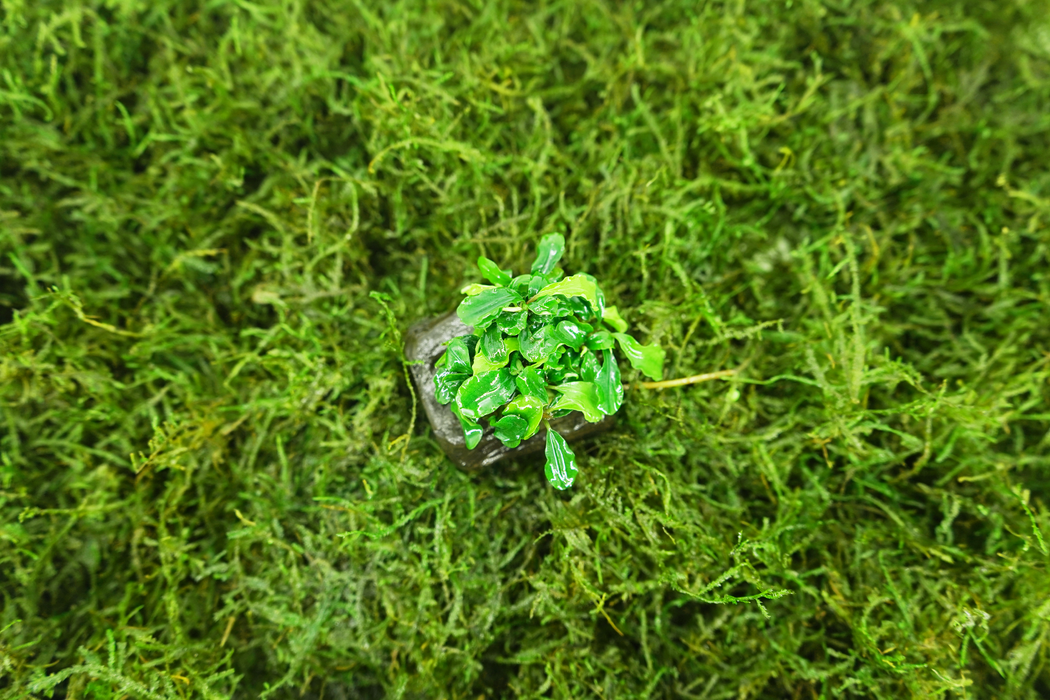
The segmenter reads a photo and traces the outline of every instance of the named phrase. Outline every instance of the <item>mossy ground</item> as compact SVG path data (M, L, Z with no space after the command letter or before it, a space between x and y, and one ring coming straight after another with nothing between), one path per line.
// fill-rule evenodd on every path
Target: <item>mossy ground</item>
M0 696L91 698L285 697L366 698L1049 698L1050 234L1050 7L1041 0L833 0L609 2L242 0L2 0L0 12ZM543 232L567 234L566 270L596 273L639 337L668 348L668 378L741 366L737 378L662 392L630 390L615 430L576 448L582 473L569 493L549 488L538 456L469 477L450 466L415 411L393 330L454 307L480 253L520 272ZM387 295L390 318L371 292Z

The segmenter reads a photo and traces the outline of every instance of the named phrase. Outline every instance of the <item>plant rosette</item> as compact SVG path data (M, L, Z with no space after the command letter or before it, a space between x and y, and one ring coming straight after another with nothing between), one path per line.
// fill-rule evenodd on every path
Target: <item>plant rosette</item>
M439 404L448 405L460 421L468 450L475 448L483 435L482 419L493 427L495 436L510 450L545 429L546 479L557 489L570 488L578 471L575 456L565 439L549 426L551 420L579 410L588 422L597 422L621 408L624 390L616 353L618 348L634 368L656 381L663 375L664 350L656 345L642 345L626 332L628 327L615 306L607 306L601 289L594 277L583 272L567 277L557 265L564 251L564 236L552 233L542 238L529 274L514 276L482 255L477 263L488 284L470 284L462 290L466 296L457 309L457 316L474 332L451 339L436 364L435 397Z

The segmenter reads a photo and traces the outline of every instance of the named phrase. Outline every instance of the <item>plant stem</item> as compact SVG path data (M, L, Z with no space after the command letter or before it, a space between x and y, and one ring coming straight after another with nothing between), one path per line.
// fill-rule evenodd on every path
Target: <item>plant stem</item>
M706 381L732 376L737 373L738 369L729 369L715 372L695 375L687 377L656 382L644 382L633 384L624 384L625 388L661 389L689 385Z

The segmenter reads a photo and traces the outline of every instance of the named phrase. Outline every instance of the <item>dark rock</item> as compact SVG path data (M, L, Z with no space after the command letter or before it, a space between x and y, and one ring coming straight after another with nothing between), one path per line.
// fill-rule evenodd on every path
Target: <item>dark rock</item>
M493 428L485 427L481 442L472 450L467 450L460 423L448 406L439 405L434 396L434 376L436 372L434 365L444 351L444 343L455 337L470 333L472 328L464 325L454 312L443 316L426 319L412 326L406 334L405 354L410 366L419 399L433 428L435 438L448 456L458 467L466 471L475 471L510 456L519 456L542 451L545 446L545 430L540 432L514 449L508 449L495 437ZM610 415L597 423L588 423L581 413L575 411L569 415L551 422L551 426L569 442L609 429L614 418Z

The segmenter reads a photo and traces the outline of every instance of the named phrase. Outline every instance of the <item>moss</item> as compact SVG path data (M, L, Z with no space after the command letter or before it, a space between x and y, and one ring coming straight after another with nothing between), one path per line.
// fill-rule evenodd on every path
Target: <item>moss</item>
M93 2L3 2L0 104L0 693L15 698L335 697L1036 698L1048 695L1047 470L1050 447L1046 118L1050 89L1045 2L727 2L575 3ZM521 271L543 232L567 231L566 268L596 273L642 340L667 347L667 377L741 367L732 379L663 391L630 390L617 428L576 450L581 474L571 493L550 489L537 456L470 478L451 467L414 414L396 337L371 291L386 294L398 328L454 306L479 254Z

